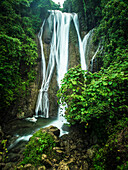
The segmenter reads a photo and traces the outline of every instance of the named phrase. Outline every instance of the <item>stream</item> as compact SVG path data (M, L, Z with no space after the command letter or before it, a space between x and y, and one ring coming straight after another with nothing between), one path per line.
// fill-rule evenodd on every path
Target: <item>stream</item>
M44 128L52 125L55 126L60 129L60 136L61 136L68 133L68 126L66 126L66 122L64 117L62 117L58 119L57 117L53 118L44 118L38 117L35 122L33 122L29 120L24 119L20 120L15 120L11 122L7 125L5 129L11 137L10 138L9 142L8 151L9 151L13 148L17 146L18 144L23 142L24 141L29 141L30 137L37 131L41 128Z

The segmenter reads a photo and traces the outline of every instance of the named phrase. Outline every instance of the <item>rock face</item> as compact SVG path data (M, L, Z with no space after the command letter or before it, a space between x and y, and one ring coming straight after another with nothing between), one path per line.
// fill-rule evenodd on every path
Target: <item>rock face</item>
M38 46L38 56L39 56L37 60L37 65L33 68L34 72L36 72L37 73L34 81L30 83L30 84L26 92L26 94L21 94L21 96L19 100L15 102L15 105L12 110L11 113L6 113L7 116L6 116L4 121L6 122L10 120L10 119L17 118L21 119L26 117L30 117L34 115L35 113L35 107L38 93L39 85L40 87L41 73L41 63L40 48L37 36L35 40Z
M72 21L70 25L69 41L69 68L71 68L79 64L80 64L80 58L79 49L78 42L77 33L75 29L75 27L73 21Z
M96 151L95 147L93 147L95 144L94 135L90 134L84 133L83 127L79 125L75 126L69 128L69 134L66 134L60 137L59 138L60 132L60 130L56 127L51 125L51 126L44 128L42 128L41 132L44 133L48 133L53 136L54 140L56 143L56 147L53 147L53 150L55 153L54 157L50 158L47 154L48 153L42 153L42 165L39 166L35 168L34 165L28 164L27 164L23 167L17 165L23 160L23 154L25 147L27 143L23 143L19 149L19 147L13 148L11 153L9 153L9 157L7 163L3 163L1 162L0 166L4 169L6 169L9 165L10 169L31 169L35 170L36 169L43 170L47 169L48 170L87 170L91 168L91 163L94 155Z
M58 108L57 110L58 107L56 94L58 89L57 80L56 81L57 77L56 79L57 74L56 72L56 68L54 68L53 74L51 79L50 84L48 91L49 97L49 115L50 117L54 117L57 116L57 112ZM46 41L47 37L46 39L47 36L51 36L50 33L50 29L49 27L47 31L47 28L49 24L50 23L46 23L46 25L44 29L43 40L43 47L46 64L46 68L47 67L49 59L50 51L50 46L51 48L50 42ZM46 32L49 30L49 33ZM51 40L49 37L48 40L49 38L51 42Z
M48 153L42 153L42 164L35 168L34 165L28 164L24 165L24 167L18 166L16 162L15 163L15 168L20 169L20 168L27 169L40 169L46 170L44 169L51 170L87 170L92 167L90 167L90 163L92 160L93 156L96 151L93 146L94 144L92 139L90 144L90 137L86 132L85 134L82 128L84 127L79 126L70 128L70 130L69 134L66 134L60 137L59 138L60 131L59 129L53 126L50 126L42 129L42 133L48 133L52 135L57 145L55 146L57 147L53 147L53 151L55 152L54 158L53 156L52 159L46 154ZM13 167L14 167L14 162L9 162L9 163L2 165L3 169L8 166ZM22 155L23 149L21 153L21 151L19 151L20 157L18 161L19 163L22 159Z
M45 24L44 27L43 39L44 43L49 44L50 44L52 38L53 28L54 23L53 25L54 19L52 15L50 15Z

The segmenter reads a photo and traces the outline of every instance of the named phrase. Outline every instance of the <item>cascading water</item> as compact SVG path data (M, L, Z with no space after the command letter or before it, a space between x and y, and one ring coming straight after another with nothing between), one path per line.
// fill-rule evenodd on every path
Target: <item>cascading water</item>
M63 79L64 75L67 71L68 67L68 52L69 34L69 30L71 18L71 14L67 13L63 13L59 11L50 11L50 15L48 19L53 19L53 25L54 23L52 37L51 48L48 65L47 70L46 72L46 65L43 50L42 36L43 32L44 22L43 24L40 31L39 35L39 39L41 48L42 64L43 70L43 78L41 88L39 92L37 103L35 111L36 112L36 116L39 116L38 113L40 110L43 114L42 116L47 118L48 116L49 108L48 93L47 93L55 64L56 61L57 75L57 82L60 89L61 85L61 80ZM60 109L62 116L65 109L61 105L58 110L58 117L59 121L61 116L61 123L62 122L65 123L65 120L61 115L60 117Z
M44 115L47 119L48 117L48 113L49 105L48 96L47 92L48 84L46 81L46 66L44 54L43 50L43 46L42 37L44 25L45 21L44 21L42 25L41 29L38 35L39 40L41 48L41 52L42 66L42 74L43 72L42 83L41 88L38 95L37 103L35 111L36 115L37 118L38 116L38 112L40 109L41 113L42 111L44 112ZM42 104L43 106L43 110L42 109Z
M89 39L93 31L92 29L87 35L86 34L83 40L81 39L79 31L79 23L77 14L63 13L60 11L49 11L50 13L48 20L50 27L52 27L52 36L50 52L48 66L46 67L45 57L44 55L42 37L44 29L45 21L43 22L42 26L38 35L39 40L41 49L41 55L42 63L41 61L42 67L41 65L42 78L42 82L41 87L39 91L37 102L35 110L35 117L39 117L39 116L47 118L49 117L49 107L48 90L50 82L56 64L57 74L57 82L59 89L61 86L61 81L63 78L68 69L68 54L69 48L68 50L69 40L69 32L70 24L71 20L73 20L77 34L78 38L81 66L83 70L87 70L87 64L85 55L87 52L87 47ZM67 132L62 130L62 126L66 121L64 117L63 116L66 108L60 105L58 109L58 115L57 119L53 121L53 120L48 123L47 124L42 126L43 127L50 126L48 125L53 125L57 126L60 130L60 135L67 133ZM14 147L19 141L23 140L27 140L31 137L34 132L26 135L20 136L19 137L14 143L14 144L10 146L10 149ZM32 120L36 121L33 117L29 119ZM40 114L41 111L41 116Z
M80 36L79 28L79 24L78 15L74 13L73 18L74 23L77 33L79 45L80 59L81 63L81 67L83 70L87 70L88 68L87 69L86 55L85 57L87 44L89 38L93 31L93 29L89 31L89 33L85 35L84 40L83 38L83 42Z
M91 60L91 72L93 72L93 63L96 56L99 51L102 51L103 47L104 46L101 47L100 43L99 45Z
M78 38L80 55L81 66L83 70L87 70L86 58L85 57L87 42L93 30L91 30L84 38L82 42L79 31L79 25L78 16L77 14L63 13L60 11L49 11L50 13L48 20L52 20L53 25L53 31L52 35L51 48L47 70L46 69L46 64L43 49L43 44L42 39L43 29L45 21L44 22L38 35L41 48L42 64L42 68L43 75L41 88L39 92L37 103L35 111L37 117L39 116L38 112L41 111L42 115L42 117L44 117L48 118L49 116L48 111L49 113L49 107L48 92L49 85L56 62L57 74L57 82L60 89L61 85L61 81L63 78L68 69L68 54L69 36L69 32L70 24L71 20L73 20L76 30ZM60 106L58 111L60 114L60 108L62 113L65 109Z

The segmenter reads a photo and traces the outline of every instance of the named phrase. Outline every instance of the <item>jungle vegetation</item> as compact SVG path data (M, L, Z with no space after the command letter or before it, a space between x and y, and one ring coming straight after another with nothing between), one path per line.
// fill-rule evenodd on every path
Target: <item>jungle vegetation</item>
M67 0L64 4L64 10L67 11L77 12L80 19L82 15L81 24L81 28L86 31L95 28L95 32L93 40L96 44L101 43L103 47L102 52L97 54L97 59L98 71L93 73L86 71L81 70L81 66L77 66L69 70L62 81L62 85L57 95L61 104L67 104L68 106L66 110L66 118L72 125L77 124L83 124L87 132L97 134L98 140L98 145L95 146L97 151L93 159L92 168L97 169L128 169L128 157L127 153L128 147L128 107L127 103L128 99L128 95L127 91L128 87L128 34L127 30L128 22L128 2L125 0L108 0L110 1L90 0L85 1L83 0L79 1L73 0ZM80 2L82 3L78 7L76 4Z
M128 157L127 153L128 147L128 108L127 104L128 98L127 90L128 82L128 34L127 30L128 26L128 0L65 0L63 11L70 12L75 12L79 14L80 23L80 27L82 31L88 32L90 29L95 28L95 32L93 40L96 45L100 42L103 47L102 53L97 54L97 59L98 71L93 73L81 70L80 66L77 66L69 70L62 81L62 86L57 95L63 105L66 103L68 105L66 113L66 117L70 124L82 124L89 133L93 131L98 136L98 143L95 147L97 151L93 159L92 168L97 169L122 169L120 170L128 169ZM0 102L0 106L1 118L5 116L7 112L11 111L16 101L28 93L29 85L35 78L35 73L34 69L37 62L37 46L35 40L36 33L39 31L42 21L47 15L47 9L59 9L59 5L55 5L51 0L1 0L0 3L0 66L0 89L1 93Z
M0 107L1 117L0 121L2 122L6 117L7 113L11 112L16 102L20 102L20 100L25 100L26 96L29 95L29 87L30 83L34 80L36 73L34 69L37 64L37 56L38 58L37 50L36 35L38 32L44 19L48 14L48 10L53 9L59 9L59 5L55 4L53 1L49 0L41 1L43 0L1 0L0 3L0 94L1 92L0 101ZM10 113L10 118L12 117Z

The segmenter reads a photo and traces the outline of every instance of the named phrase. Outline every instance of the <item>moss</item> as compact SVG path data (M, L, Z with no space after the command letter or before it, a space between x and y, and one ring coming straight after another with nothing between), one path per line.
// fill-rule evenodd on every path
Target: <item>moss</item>
M98 150L95 155L93 161L93 166L98 169L127 169L128 165L128 161L127 163L128 158L127 154L128 144L128 128L127 126L128 118L127 118L120 120L115 126L111 126L107 131L109 134L109 136L107 141L102 147L98 148Z
M38 166L42 165L43 163L42 158L42 154L46 154L49 160L52 160L54 158L55 154L55 152L51 149L56 146L56 144L52 135L48 133L44 133L43 134L42 129L41 129L35 133L31 138L29 142L26 146L25 150L23 154L24 154L24 158L23 160L20 164L20 165L24 165L29 163L37 167Z

